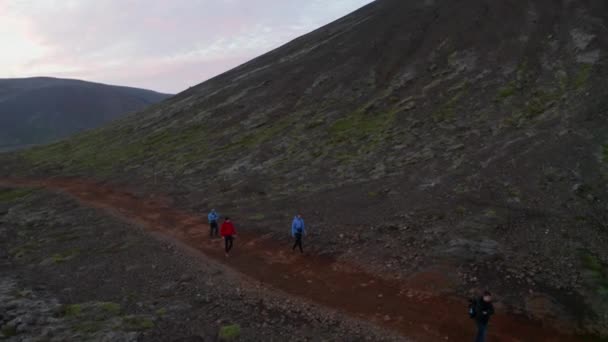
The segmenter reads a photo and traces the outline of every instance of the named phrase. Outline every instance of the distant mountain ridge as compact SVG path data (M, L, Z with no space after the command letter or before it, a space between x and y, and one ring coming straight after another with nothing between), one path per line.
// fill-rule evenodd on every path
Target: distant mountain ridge
M47 143L81 131L98 127L125 114L139 110L163 100L171 95L142 89L110 85L79 80L44 77L0 79L0 148L4 149L27 145Z

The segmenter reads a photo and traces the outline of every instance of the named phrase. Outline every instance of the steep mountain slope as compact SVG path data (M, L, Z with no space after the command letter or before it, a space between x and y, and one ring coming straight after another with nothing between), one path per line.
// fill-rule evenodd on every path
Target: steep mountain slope
M39 77L22 79L0 79L0 148L23 145L47 143L80 131L98 127L127 113L139 110L165 99L168 95L141 89L106 85L76 80Z
M414 277L430 270L441 270L441 278L429 284L434 290L466 294L471 288L493 288L509 309L548 321L558 321L564 329L608 334L608 236L606 198L608 90L606 86L608 41L608 3L602 0L418 1L379 0L348 16L176 96L158 106L66 141L4 157L3 172L8 175L46 175L83 176L131 184L144 190L170 193L178 203L198 211L213 206L240 218L244 225L282 238L294 210L303 211L313 229L308 242L319 252L357 261L370 270L389 276Z

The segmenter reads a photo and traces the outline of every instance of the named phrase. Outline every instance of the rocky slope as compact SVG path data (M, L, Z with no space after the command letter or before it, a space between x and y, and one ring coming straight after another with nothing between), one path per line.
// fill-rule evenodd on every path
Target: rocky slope
M3 174L15 176L84 176L134 185L145 191L170 193L180 205L201 211L211 206L238 217L250 228L273 233L281 240L294 210L303 211L314 232L309 241L317 251L360 262L370 270L389 276L408 277L430 267L445 266L448 280L439 290L464 294L475 288L492 288L512 310L548 321L558 318L572 323L566 329L608 334L608 235L606 224L607 97L608 3L600 0L570 1L535 0L515 1L379 0L348 16L172 98L158 106L61 143L4 156Z
M86 129L96 128L130 112L141 110L168 97L168 95L142 89L113 86L76 80L37 77L21 79L0 79L0 150L26 145L48 143Z

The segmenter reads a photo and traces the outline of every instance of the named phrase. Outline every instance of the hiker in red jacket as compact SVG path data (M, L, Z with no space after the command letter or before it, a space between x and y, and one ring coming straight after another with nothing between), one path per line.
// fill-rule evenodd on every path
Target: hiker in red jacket
M224 240L225 242L225 249L226 257L228 257L229 253L233 246L233 240L235 236L236 238L236 231L234 226L229 217L226 217L220 229L220 234Z

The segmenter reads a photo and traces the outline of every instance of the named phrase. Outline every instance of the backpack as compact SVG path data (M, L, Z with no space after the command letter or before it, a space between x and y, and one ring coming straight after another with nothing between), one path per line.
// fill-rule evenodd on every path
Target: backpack
M468 308L468 313L470 318L473 319L476 317L476 310L477 304L476 300L470 298Z

